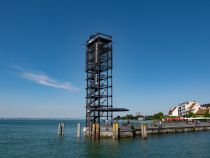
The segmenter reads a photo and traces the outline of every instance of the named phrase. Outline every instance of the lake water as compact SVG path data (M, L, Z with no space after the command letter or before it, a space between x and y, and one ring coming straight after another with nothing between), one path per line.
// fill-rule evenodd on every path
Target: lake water
M139 137L126 139L122 139L118 141L110 139L102 139L99 141L93 141L82 136L80 139L76 138L76 127L79 122L84 126L84 120L20 120L0 120L0 158L69 158L86 157L90 158L107 157L117 158L118 157L122 158L131 157L129 158L137 157L146 158L150 157L165 158L163 157L178 158L186 157L195 158L210 158L210 131L171 134L157 135L149 135L148 140L143 140ZM57 134L57 127L59 122L65 122L65 133L64 137L59 137Z

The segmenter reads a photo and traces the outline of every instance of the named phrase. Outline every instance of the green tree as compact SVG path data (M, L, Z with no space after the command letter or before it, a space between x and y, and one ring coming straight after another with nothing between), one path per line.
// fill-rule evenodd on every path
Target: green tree
M210 117L209 110L207 110L204 115L204 117Z
M159 112L159 113L154 114L153 118L154 116L154 119L162 119L164 116L163 112Z
M191 112L187 112L189 113L185 116L187 117L191 118L189 117L195 117L195 114L194 113L190 111Z
M126 119L133 119L133 115L131 114L127 115L126 114Z

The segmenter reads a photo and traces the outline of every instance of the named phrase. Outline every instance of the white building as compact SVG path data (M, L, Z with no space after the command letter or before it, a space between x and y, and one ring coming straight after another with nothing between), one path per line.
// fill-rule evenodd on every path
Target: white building
M170 109L169 114L171 116L186 116L186 114L188 114L190 112L196 113L199 109L202 109L199 103L198 103L194 101L189 102L191 101L187 102L186 102L179 104L180 105L174 107Z

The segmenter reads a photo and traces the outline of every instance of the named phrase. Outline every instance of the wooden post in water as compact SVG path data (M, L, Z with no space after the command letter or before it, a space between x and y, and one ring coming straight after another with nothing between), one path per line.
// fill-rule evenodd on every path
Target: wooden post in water
M115 131L116 139L119 139L120 137L120 129L118 123L116 123L115 128L116 128Z
M118 126L118 139L120 139L120 128Z
M113 134L112 138L115 139L119 139L120 137L120 129L118 123L113 123L113 129L112 127L113 133Z
M141 131L142 137L143 139L147 139L147 129L146 124L141 124Z
M116 124L114 122L113 124L112 127L113 125L112 130L113 131L112 138L115 139L116 139Z
M61 134L63 137L64 133L64 123L61 123Z
M148 125L144 124L144 138L147 139L147 126Z
M95 123L93 123L92 126L92 138L95 139L96 130Z
M79 138L80 137L81 129L80 123L78 123L77 126L77 137Z
M144 135L144 126L142 122L141 124L141 136L143 139Z
M89 137L92 138L92 125L91 123L89 130Z
M58 125L58 129L57 132L59 136L61 132L60 131L60 122Z
M136 135L135 129L133 125L131 127L132 132L132 136L135 137Z
M59 123L58 128L58 135L63 136L64 134L64 123Z
M96 123L96 130L95 128L96 131L95 132L96 136L95 137L96 139L100 139L100 127L99 123Z

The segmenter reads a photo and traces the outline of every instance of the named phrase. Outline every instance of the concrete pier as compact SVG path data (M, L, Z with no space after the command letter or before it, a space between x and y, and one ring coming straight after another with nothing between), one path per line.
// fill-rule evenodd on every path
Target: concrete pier
M210 131L210 124L208 125L195 125L177 126L173 126L155 127L150 127L145 124L142 124L142 125L135 128L136 127L125 127L121 126L121 127L117 124L113 124L113 126L108 128L102 127L100 129L100 138L107 138L118 139L122 138L139 136L143 139L147 139L149 135L156 134L165 134L172 133L187 132L206 131ZM91 137L90 133L88 132L85 134L90 137ZM93 130L92 134L96 133L96 132L93 128L92 132Z

